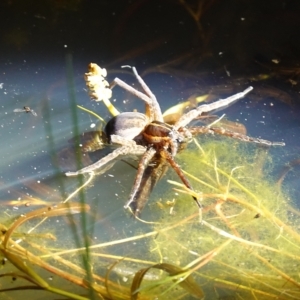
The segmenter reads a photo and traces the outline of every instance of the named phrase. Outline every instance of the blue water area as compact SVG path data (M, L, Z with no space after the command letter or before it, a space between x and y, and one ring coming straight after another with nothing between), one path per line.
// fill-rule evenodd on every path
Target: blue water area
M59 64L35 64L25 61L17 65L6 63L5 74L2 78L0 94L1 100L1 122L0 133L2 144L0 151L1 163L1 175L0 199L8 218L28 210L27 205L35 205L37 199L44 203L57 203L65 200L79 185L78 178L64 176L64 172L78 169L74 145L74 136L96 130L99 122L96 118L77 108L76 103L100 114L106 121L112 117L104 105L91 100L88 95L83 76L87 69L87 63L74 61L68 68L67 58ZM256 85L252 94L216 114L220 116L225 113L228 120L244 124L250 136L286 143L285 147L271 147L269 154L274 156L274 181L282 174L284 166L298 157L299 143L297 132L300 126L295 105L286 103L285 99L270 97L262 95L257 100L257 94L262 86ZM120 161L104 174L95 177L85 191L85 199L93 208L100 223L111 228L109 224L113 224L114 232L118 237L125 225L130 228L135 224L123 207L128 198L136 172L136 162L131 160L134 167ZM171 74L159 74L153 73L145 76L145 80L157 97L163 111L172 106L184 101L193 93L201 95L208 87L189 89L193 82L173 77ZM144 110L144 103L117 86L113 91L112 101L120 111ZM282 184L289 189L293 197L297 197L298 191L296 187L299 181L299 168L296 163L286 174ZM130 72L120 68L109 71L108 81L117 76L135 87L139 86ZM170 169L168 174L162 178L150 197L150 201L159 197L160 193L171 188L167 181L170 174L177 179ZM112 149L107 148L82 156L82 164L87 165L108 154ZM209 90L223 98L229 95L212 84ZM24 112L14 112L15 108L21 109L27 105L36 112L37 116ZM146 205L143 216L155 220L155 213ZM235 93L242 90L250 84L246 82L244 86L235 87ZM109 240L112 233L109 229L105 234ZM79 201L78 195L71 201ZM214 136L207 136L206 139L214 139ZM84 181L89 176L84 176Z

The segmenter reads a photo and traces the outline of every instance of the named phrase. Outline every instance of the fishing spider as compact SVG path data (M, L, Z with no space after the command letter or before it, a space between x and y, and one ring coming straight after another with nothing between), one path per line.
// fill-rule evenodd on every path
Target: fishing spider
M164 172L160 166L164 166L167 163L173 168L186 187L192 190L192 186L175 160L176 155L186 144L192 140L193 135L201 133L216 133L225 135L245 141L259 143L269 145L284 145L284 143L276 143L256 138L253 138L221 128L217 128L201 126L188 128L187 125L202 114L208 112L225 107L230 104L243 97L254 88L249 87L244 91L224 99L209 104L205 104L191 110L183 115L172 125L165 123L163 117L160 106L155 96L144 81L139 75L133 66L132 71L145 93L140 92L116 77L110 85L105 81L110 90L117 85L141 99L146 103L146 113L130 112L121 113L112 118L107 124L105 128L105 133L109 142L113 144L119 144L120 146L112 152L95 163L75 172L67 172L66 176L74 176L85 173L90 173L96 170L106 170L112 166L113 162L123 157L134 156L141 157L138 164L137 172L132 189L127 202L124 207L130 208L135 216L139 215L147 200L140 191L143 189L142 182L146 170L150 168L151 172L158 172L159 174L155 176L151 188L159 179ZM91 64L89 69L97 73L95 68L97 67L101 70L97 65ZM202 207L197 198L193 198L200 209ZM96 86L92 84L91 90Z

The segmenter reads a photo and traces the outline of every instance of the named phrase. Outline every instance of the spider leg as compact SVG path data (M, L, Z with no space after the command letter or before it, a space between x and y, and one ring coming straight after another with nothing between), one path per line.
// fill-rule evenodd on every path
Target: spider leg
M88 173L93 172L93 171L98 169L102 170L104 167L106 171L107 170L106 165L111 162L117 159L121 156L129 156L127 155L135 156L139 156L145 153L145 151L146 151L144 147L136 144L133 140L126 140L126 139L116 135L112 135L111 138L113 143L123 144L122 145L121 147L114 150L114 151L103 158L92 164L75 172L69 172L65 173L67 177L68 176L76 176L80 174ZM113 165L112 163L111 166Z
M132 67L133 72L137 80L145 92L148 97L152 100L152 107L154 111L154 118L150 120L155 120L157 121L164 122L163 117L163 115L159 104L155 96L151 91L150 89L138 73L135 67Z
M265 145L270 146L283 146L286 144L283 142L274 142L258 138L249 137L249 136L235 132L228 130L225 129L221 127L191 127L193 128L189 128L189 130L193 135L206 133L213 134L218 134L226 136L240 140L246 142L251 142Z
M146 95L135 89L123 81L118 78L115 78L111 83L109 87L111 89L117 85L124 89L128 92L139 98L145 102L146 104L146 109L147 115L151 121L154 120L155 115L154 108L152 104L152 99Z
M242 92L236 94L224 99L221 99L217 101L210 104L201 105L195 109L192 110L185 114L175 123L174 128L177 130L182 127L184 127L188 124L193 120L198 117L203 113L205 112L209 112L218 109L223 108L227 106L237 100L241 98L242 98L254 88L250 86L245 90Z
M112 89L117 85L124 89L130 93L144 101L149 105L151 105L152 101L152 99L146 95L137 90L120 79L116 77L111 83L110 82L109 88Z
M138 216L144 208L155 185L166 172L169 166L168 162L160 156L155 155L148 165L145 170L139 187L130 205L129 205L134 215L134 216Z
M194 190L193 189L190 183L182 171L180 167L175 161L173 157L168 151L164 149L164 150L161 151L161 155L168 161L171 166L175 171L180 178L184 185L188 188L192 190ZM193 197L197 205L200 209L202 209L202 205L201 204L198 200L197 198Z
M153 148L149 148L143 155L139 162L138 167L138 169L133 186L130 194L129 199L125 205L124 208L127 209L134 200L136 195L138 192L140 188L143 176L145 170L149 164L149 163L156 153L156 150ZM140 212L136 211L133 213L137 214Z

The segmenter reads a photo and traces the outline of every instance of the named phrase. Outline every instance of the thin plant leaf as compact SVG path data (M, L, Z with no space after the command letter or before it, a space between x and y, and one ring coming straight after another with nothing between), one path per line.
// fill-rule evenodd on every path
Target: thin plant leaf
M131 299L133 300L137 300L138 298L138 294L141 290L140 286L145 275L151 268L153 268L165 271L165 272L169 273L170 276L173 276L182 275L184 278L187 271L177 266L172 265L167 263L160 263L147 268L142 269L137 272L136 273L133 279L131 287ZM188 276L178 283L178 284L188 292L199 299L203 299L204 298L204 294L202 290L199 286L195 281L191 275L188 275ZM171 278L172 281L175 278Z
M40 277L37 273L33 271L33 269L29 267L27 263L22 259L21 259L16 255L7 250L2 250L3 253L8 260L16 267L21 271L28 275L28 276L34 280L36 284L42 288L48 289L47 288L49 287L49 284Z
M43 288L36 286L20 286L12 288L0 289L0 293L3 292L15 291L26 290L43 290Z
M40 289L44 289L50 292L68 297L69 299L82 300L88 300L88 298L59 289L51 286L31 268L29 266L25 260L21 259L16 255L12 253L8 250L1 249L6 258L17 268L21 271L23 272L31 278L30 282L35 282L35 283Z
M94 112L83 107L79 105L77 105L78 108L86 112L87 112L92 115L99 119L99 120L105 124L106 124L105 120L97 114Z
M112 300L113 298L113 297L110 292L109 283L109 277L111 272L116 265L122 261L123 260L119 260L117 261L110 266L107 271L105 277L105 285L107 292L107 293Z
M46 207L39 209L35 210L17 219L7 231L4 238L3 244L2 244L5 249L11 235L17 227L18 227L25 222L31 219L38 217L51 217L55 216L55 217L64 215L75 214L89 211L90 207L86 204L84 205L77 203L64 203L56 205Z

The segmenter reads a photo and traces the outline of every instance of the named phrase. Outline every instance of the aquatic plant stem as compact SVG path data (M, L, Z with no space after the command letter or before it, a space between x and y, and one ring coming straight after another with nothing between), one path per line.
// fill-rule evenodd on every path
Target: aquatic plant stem
M99 115L94 112L83 107L79 105L77 105L77 107L86 112L87 112L92 115L99 119L99 120L105 124L106 124L105 120L99 116Z
M215 210L216 212L219 216L230 229L236 236L240 237L240 235L237 231L228 220L224 214L223 213L221 209L221 207L224 202L224 200L218 200L215 206Z
M68 88L70 106L71 114L73 125L73 129L75 136L76 153L76 157L77 169L82 168L82 162L81 155L79 149L79 125L77 112L75 108L77 104L75 93L74 74L73 68L72 55L68 54L66 57L67 82ZM82 239L85 247L85 253L81 255L87 274L86 274L88 282L91 284L92 282L91 259L89 249L89 242L87 228L87 219L86 215L83 211L81 214L81 227L83 235ZM71 222L73 230L73 235L76 242L79 247L80 243L80 238L73 222ZM81 203L85 205L85 196L81 188L79 191L79 198ZM91 288L89 291L89 298L94 299L94 290ZM79 185L82 186L83 184L81 175L78 178Z
M157 230L153 231L143 234L134 236L127 238L122 239L103 243L95 245L90 246L89 248L92 249L97 249L106 247L134 241L154 236L158 235L161 232L167 231L174 228L178 227L187 222L199 216L197 211L197 213L191 215L169 226L167 226L162 229ZM72 249L58 252L54 254L40 256L45 258L47 257L51 257L54 255L63 255L73 253L80 251L82 251L86 248L79 248L75 249Z
M202 223L206 226L210 228L212 230L216 232L220 235L242 243L243 244L247 244L247 245L265 249L270 251L278 253L283 254L294 259L296 258L299 260L300 260L300 256L294 255L289 253L285 251L279 250L275 248L262 244L261 244L246 240L237 236L232 235L225 231L203 220Z

